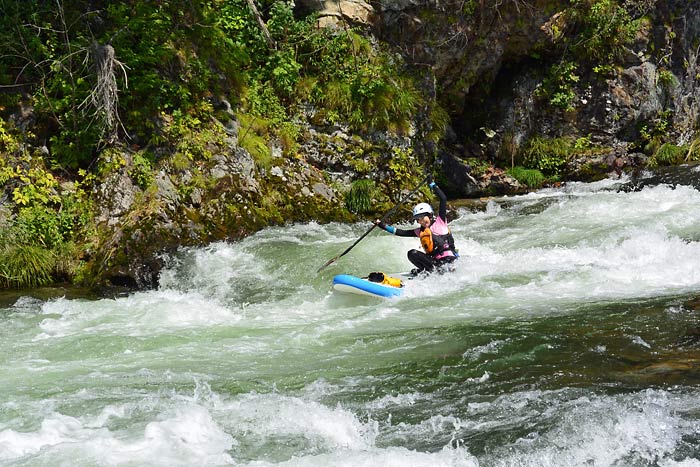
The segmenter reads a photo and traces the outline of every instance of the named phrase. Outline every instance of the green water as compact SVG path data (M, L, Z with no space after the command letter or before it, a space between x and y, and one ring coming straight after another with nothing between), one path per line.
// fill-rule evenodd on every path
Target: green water
M368 226L301 224L267 229L237 244L221 243L171 256L158 290L96 299L81 291L56 289L0 295L0 465L501 466L700 466L700 387L700 243L700 191L692 186L648 186L638 192L620 192L614 180L592 185L580 184L492 202L482 210L463 209L451 224L461 255L455 273L411 281L401 297L385 301L331 291L332 275L410 270L404 253L418 241L374 232L333 266L317 274L318 267L353 243Z

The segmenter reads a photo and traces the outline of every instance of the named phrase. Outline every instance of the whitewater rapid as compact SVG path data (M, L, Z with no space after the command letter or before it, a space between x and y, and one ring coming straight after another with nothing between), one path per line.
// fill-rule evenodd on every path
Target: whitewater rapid
M700 294L700 190L691 184L646 186L638 191L623 190L626 179L574 184L521 196L492 199L483 209L460 209L450 223L461 256L454 273L411 281L400 298L383 300L340 294L330 289L333 274L366 275L370 271L399 272L411 269L404 253L418 242L376 231L321 274L316 269L349 246L367 229L367 224L301 224L268 228L242 241L183 250L169 257L158 289L107 298L41 298L24 293L0 310L0 465L72 465L417 466L697 466L700 453L699 391L694 373L700 366L700 352L689 331L700 325L695 306ZM409 225L408 220L394 219L393 224Z

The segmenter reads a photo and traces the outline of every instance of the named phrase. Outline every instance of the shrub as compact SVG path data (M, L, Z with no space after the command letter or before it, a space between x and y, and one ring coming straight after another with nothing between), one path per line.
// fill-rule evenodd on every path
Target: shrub
M521 183L532 189L541 188L546 179L540 170L534 169L528 169L520 166L516 166L507 170L507 173Z
M577 72L577 66L574 62L569 61L553 65L550 69L547 76L539 87L535 91L535 96L545 98L549 100L550 105L565 111L573 111L576 97L575 87L580 78Z
M526 144L523 149L521 154L524 165L527 168L537 169L547 176L555 175L559 175L566 164L572 152L573 143L571 139L564 137L556 138L532 137Z
M567 17L573 28L571 48L574 53L582 58L600 61L612 61L623 53L625 45L633 41L641 25L641 19L633 19L625 8L616 0L572 0L571 6L567 11Z

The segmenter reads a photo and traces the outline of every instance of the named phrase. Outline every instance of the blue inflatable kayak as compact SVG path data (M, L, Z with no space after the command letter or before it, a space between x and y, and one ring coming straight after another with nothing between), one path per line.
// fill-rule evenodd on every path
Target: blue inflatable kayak
M360 278L355 276L342 274L344 275L336 275L333 279L333 288L338 291L383 298L387 298L401 295L403 291L403 285L397 286L379 282L374 282L364 278ZM394 278L389 278L391 282L400 284L401 280Z

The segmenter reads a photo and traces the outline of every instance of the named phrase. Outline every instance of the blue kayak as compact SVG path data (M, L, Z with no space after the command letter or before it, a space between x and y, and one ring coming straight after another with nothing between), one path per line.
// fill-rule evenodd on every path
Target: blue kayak
M401 295L403 291L402 287L376 282L350 275L343 274L334 276L333 281L333 288L338 291L352 293L369 296L383 298L395 297ZM391 278L397 281L399 279Z

